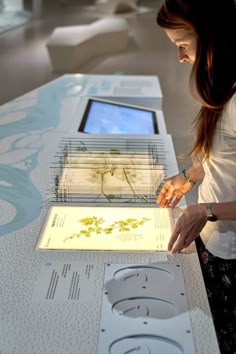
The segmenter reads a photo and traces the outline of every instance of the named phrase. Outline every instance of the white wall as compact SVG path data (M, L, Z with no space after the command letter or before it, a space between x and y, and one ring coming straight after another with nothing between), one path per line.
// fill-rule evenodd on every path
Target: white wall
M5 8L6 10L15 11L21 11L23 8L23 0L5 0ZM0 0L0 4L2 1Z
M33 8L32 6L33 12L33 16L36 18L40 17L42 13L42 0L35 0L31 1L33 2Z

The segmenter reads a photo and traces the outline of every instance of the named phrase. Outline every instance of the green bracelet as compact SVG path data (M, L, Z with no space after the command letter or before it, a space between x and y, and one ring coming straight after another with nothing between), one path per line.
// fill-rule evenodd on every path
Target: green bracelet
M185 168L184 170L183 168L182 173L184 177L187 182L193 185L196 183L192 181L191 181L188 176Z

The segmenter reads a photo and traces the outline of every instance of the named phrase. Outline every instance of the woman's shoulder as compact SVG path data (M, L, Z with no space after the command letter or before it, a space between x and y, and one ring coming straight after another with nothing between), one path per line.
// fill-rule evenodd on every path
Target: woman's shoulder
M225 129L231 134L235 135L236 133L236 92L235 92L228 101L225 106L225 108L223 111L223 117L222 115L223 120L224 121L222 121L225 126Z
M235 114L236 116L236 91L230 99L229 102L229 113L233 115L236 119Z
M235 117L236 113L236 92L235 92L228 101L225 106L225 108L228 113L229 114Z

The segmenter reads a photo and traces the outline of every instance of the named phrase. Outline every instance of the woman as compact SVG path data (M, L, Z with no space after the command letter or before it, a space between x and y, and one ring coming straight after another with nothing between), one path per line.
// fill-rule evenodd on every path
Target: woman
M157 22L177 48L179 61L192 63L192 69L190 77L190 86L193 97L200 103L200 109L195 121L196 138L191 153L193 165L178 174L166 180L158 196L157 201L161 207L175 207L181 198L185 194L199 181L198 194L198 204L187 206L178 220L171 236L168 249L173 252L179 252L195 240L221 352L226 353L236 353L236 347L236 243L236 33L235 29L236 17L235 0L166 0L158 11Z

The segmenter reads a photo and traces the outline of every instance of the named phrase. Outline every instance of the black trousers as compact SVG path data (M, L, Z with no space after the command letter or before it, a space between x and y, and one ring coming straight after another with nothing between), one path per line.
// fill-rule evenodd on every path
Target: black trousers
M222 354L236 354L236 260L225 260L215 256L206 249L199 235L195 241L203 276L214 323L220 349Z

